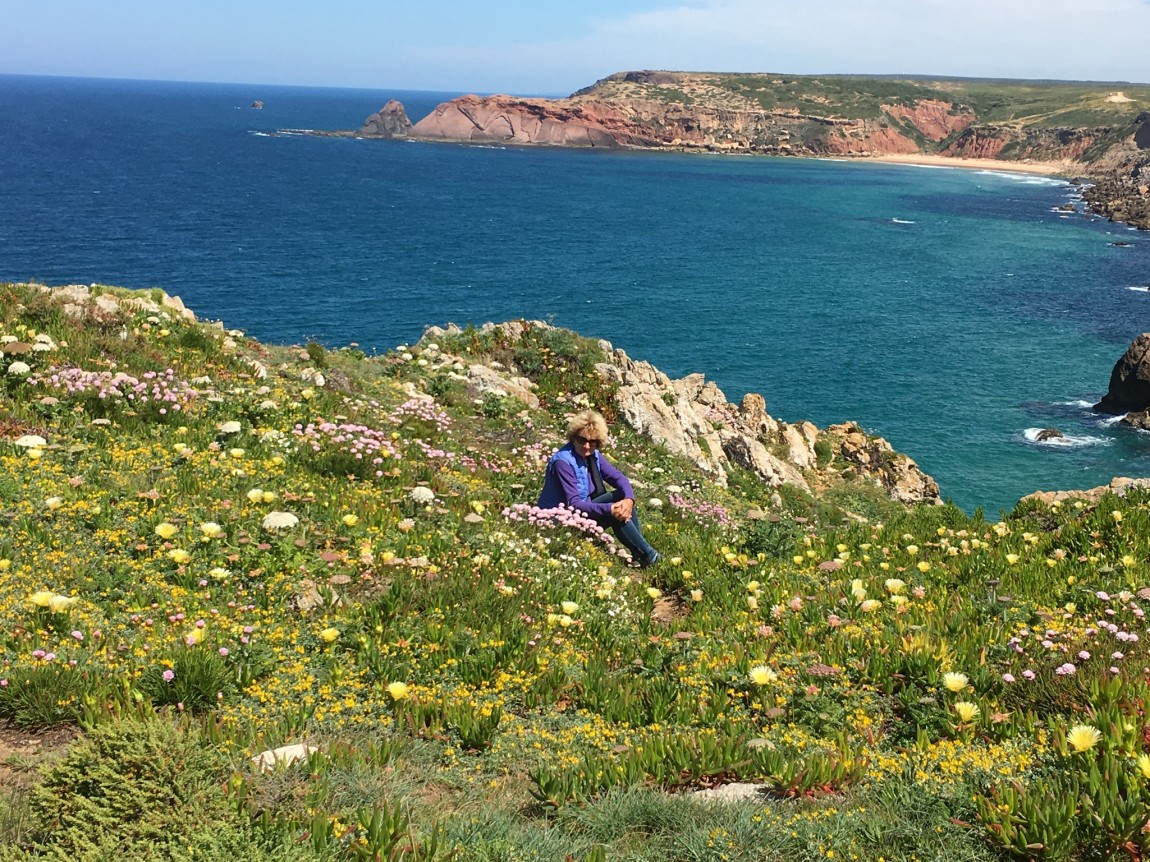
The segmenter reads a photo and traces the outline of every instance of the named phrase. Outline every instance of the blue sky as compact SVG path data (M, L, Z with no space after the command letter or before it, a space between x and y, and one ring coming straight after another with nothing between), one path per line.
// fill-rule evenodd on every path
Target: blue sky
M579 2L439 0L327 0L323 3L261 0L0 0L0 73L56 75L563 95L616 71L647 68L722 71L768 71L797 73L904 73L970 76L1150 81L1150 0L819 0L583 0Z

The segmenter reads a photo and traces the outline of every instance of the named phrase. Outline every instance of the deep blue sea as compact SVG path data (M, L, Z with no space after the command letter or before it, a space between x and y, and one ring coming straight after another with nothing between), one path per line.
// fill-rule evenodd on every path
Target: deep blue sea
M454 94L0 76L0 279L164 288L198 312L268 341L357 343L379 351L419 338L424 325L524 318L546 319L610 341L674 376L701 370L735 402L748 390L763 393L773 416L823 425L853 419L914 457L963 508L1005 509L1034 489L1091 487L1118 475L1150 476L1150 435L1112 427L1089 412L1130 340L1150 326L1150 235L1056 208L1077 198L1066 183L1046 178L965 170L749 157L522 149L320 138L276 133L281 129L353 129L391 97L401 98L414 120ZM1066 433L1064 446L1038 445L1029 439L1043 426Z

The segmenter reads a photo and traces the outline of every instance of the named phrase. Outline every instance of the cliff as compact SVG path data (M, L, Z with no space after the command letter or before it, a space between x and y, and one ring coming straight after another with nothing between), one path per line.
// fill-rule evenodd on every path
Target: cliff
M1094 210L1146 229L1150 225L1150 86L1120 84L871 78L848 76L815 77L642 71L617 73L563 99L464 96L442 104L412 126L394 100L354 134L364 137L407 138L415 140L618 149L650 149L808 156L928 155L1058 163L1067 175L1086 177L1096 188L1085 196Z

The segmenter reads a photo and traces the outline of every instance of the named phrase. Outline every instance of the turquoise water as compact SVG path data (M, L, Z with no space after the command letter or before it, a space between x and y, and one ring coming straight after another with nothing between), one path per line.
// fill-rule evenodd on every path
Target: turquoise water
M416 119L449 94L5 77L0 80L0 259L0 278L161 287L184 298L194 310L265 339L296 342L311 338L381 350L417 339L424 325L527 317L546 319L610 341L674 376L702 370L734 401L749 390L763 393L774 416L824 425L853 419L914 457L959 505L1000 509L1036 488L1089 487L1119 475L1150 475L1150 436L1107 426L1083 407L1103 394L1113 365L1133 337L1149 328L1150 272L1150 236L1055 207L1076 199L1068 184L1050 179L961 170L742 157L489 148L276 135L283 128L352 128L395 95ZM1026 434L1055 426L1070 437L1062 446L1036 445Z

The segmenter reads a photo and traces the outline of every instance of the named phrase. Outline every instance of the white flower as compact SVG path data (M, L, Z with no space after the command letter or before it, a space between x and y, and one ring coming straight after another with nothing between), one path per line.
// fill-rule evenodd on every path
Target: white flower
M410 491L410 499L416 503L422 505L427 505L434 501L435 495L431 489L425 486L417 486Z
M229 435L239 433L242 429L242 424L238 421L233 420L225 422L218 426L218 431L222 434Z
M270 411L278 409L278 406L276 402L272 400L265 400L260 404L258 409L261 411Z
M299 522L299 518L295 515L291 513L278 511L273 511L266 514L262 521L263 529L271 531L294 528Z
M681 494L683 490L681 486L672 484L665 487L668 494Z
M15 361L8 366L7 373L11 376L28 376L31 372L31 367L27 364L21 361Z
M47 445L47 441L42 437L38 435L25 435L14 441L14 445L24 448L40 448Z
M647 502L648 507L652 509L658 509L662 508L663 504L662 500L658 498L650 498Z

